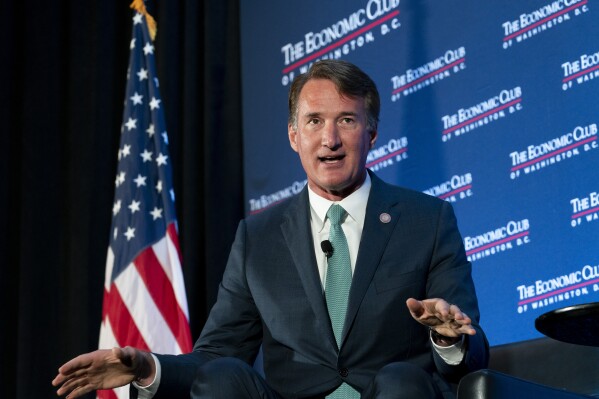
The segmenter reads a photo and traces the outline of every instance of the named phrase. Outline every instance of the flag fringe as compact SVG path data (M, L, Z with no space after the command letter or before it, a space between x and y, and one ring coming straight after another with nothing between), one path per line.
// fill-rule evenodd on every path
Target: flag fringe
M157 25L155 19L148 13L143 0L133 0L130 7L138 12L144 16L145 16L147 23L150 36L153 42L156 36L157 30Z

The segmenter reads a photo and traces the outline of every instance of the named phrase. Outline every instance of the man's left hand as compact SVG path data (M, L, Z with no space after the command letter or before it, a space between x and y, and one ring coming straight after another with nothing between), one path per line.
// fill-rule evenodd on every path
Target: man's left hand
M443 299L436 298L432 299L417 300L413 298L410 298L405 302L413 318L421 324L429 327L442 336L452 338L457 338L464 334L473 335L477 332L471 325L472 321L457 305L449 303Z

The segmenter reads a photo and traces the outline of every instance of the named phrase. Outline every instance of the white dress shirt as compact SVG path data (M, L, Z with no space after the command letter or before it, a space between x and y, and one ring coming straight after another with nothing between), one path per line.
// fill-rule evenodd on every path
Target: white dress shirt
M309 198L311 213L311 218L310 222L311 226L317 263L323 289L324 291L327 267L326 256L321 247L321 242L329 239L330 222L326 215L331 205L338 204L344 208L348 215L342 223L341 226L346 237L349 248L352 276L355 269L357 254L362 234L365 219L366 209L366 205L369 195L371 184L370 178L368 174L366 179L360 188L341 201L337 202L333 202L318 195L309 188Z

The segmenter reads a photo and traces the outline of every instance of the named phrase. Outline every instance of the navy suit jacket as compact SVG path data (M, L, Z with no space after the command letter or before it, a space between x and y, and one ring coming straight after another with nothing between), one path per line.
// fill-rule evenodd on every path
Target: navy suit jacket
M198 366L216 357L233 356L252 364L262 345L265 377L270 386L286 398L317 397L331 391L344 381L362 391L379 369L389 363L403 361L415 363L429 372L445 394L451 398L449 381L456 381L467 372L486 367L488 360L488 343L478 323L479 311L469 263L466 258L453 210L449 203L421 193L386 184L371 173L372 183L363 231L354 273L341 346L338 350L331 326L316 262L310 224L310 209L307 189L286 202L240 222L216 301L192 354L176 356L161 355L162 378L157 397L175 397L178 391L187 396ZM432 350L427 329L412 319L405 302L410 296L417 299L442 298L459 306L472 320L477 334L466 339L467 352L461 365L449 366ZM379 218L384 212L391 216L386 224Z

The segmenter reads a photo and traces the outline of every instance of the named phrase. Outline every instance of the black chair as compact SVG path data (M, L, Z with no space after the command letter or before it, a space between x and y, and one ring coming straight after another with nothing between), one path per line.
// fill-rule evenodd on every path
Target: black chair
M503 399L526 398L561 399L571 399L592 398L592 397L542 385L511 376L489 369L483 369L469 374L462 378L458 386L457 399Z

